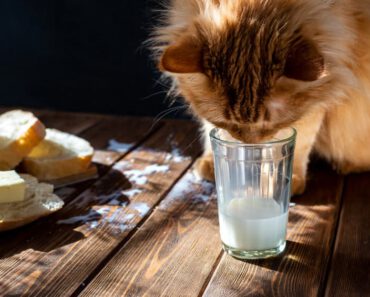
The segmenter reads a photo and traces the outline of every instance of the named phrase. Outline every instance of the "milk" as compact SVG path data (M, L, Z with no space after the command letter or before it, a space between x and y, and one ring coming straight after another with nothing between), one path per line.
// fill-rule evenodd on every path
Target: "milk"
M249 198L234 198L225 206L220 205L219 218L221 239L223 243L232 248L243 250L254 251L272 249L281 245L285 240L288 215L288 212L283 213L282 208L275 200L271 199Z

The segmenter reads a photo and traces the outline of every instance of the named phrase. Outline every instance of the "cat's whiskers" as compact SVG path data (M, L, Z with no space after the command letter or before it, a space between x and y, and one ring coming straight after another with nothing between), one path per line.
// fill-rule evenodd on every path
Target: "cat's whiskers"
M153 122L149 130L151 132L152 130L158 123L160 121L166 116L175 111L183 110L184 109L188 108L188 106L184 105L180 106L177 106L169 108L159 113L153 120Z
M140 98L142 100L147 100L157 95L163 94L167 94L169 92L165 91L159 91L154 93L153 93L147 96Z
M183 153L185 153L195 142L199 142L203 137L205 135L203 135L199 133L197 137L190 143L184 148Z

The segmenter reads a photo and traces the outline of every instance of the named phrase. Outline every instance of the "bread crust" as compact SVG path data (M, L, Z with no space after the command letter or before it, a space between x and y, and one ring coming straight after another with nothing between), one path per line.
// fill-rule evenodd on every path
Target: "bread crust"
M91 164L93 156L93 149L87 141L74 135L63 132L53 129L46 129L46 136L44 142L37 146L31 154L24 159L22 165L24 170L28 173L36 177L42 181L50 181L59 179L79 174L86 172ZM60 152L54 156L55 151Z
M79 156L74 158L68 159L57 159L53 160L37 159L25 159L23 163L23 167L28 173L37 177L41 181L48 181L63 178L69 176L75 175L86 171L89 167L91 163L92 159L92 155L87 156Z
M46 134L45 130L45 126L41 122L41 121L34 117L34 122L20 138L14 140L7 146L1 149L0 150L0 170L10 170L15 168L32 150L36 146L43 140Z

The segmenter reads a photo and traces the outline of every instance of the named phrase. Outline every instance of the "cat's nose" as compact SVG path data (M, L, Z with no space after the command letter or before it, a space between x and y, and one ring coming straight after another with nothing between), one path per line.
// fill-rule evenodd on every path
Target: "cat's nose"
M241 138L242 142L252 144L256 144L268 141L271 137L271 134L267 133L263 133L259 131L256 131L252 130L247 132L242 133Z
M242 135L243 141L245 143L256 144L261 143L268 142L272 140L275 134L275 132L273 131L252 131L254 130L251 131L246 133Z
M232 137L244 143L249 144L258 143L259 139L259 135L257 133L249 131L243 131L240 129L236 129L228 132L232 135Z
M262 140L261 136L258 134L254 132L246 132L241 135L241 138L242 142L249 144L256 144L261 142Z
M247 137L249 138L245 138L243 142L249 144L257 144L263 142L261 138L259 137Z

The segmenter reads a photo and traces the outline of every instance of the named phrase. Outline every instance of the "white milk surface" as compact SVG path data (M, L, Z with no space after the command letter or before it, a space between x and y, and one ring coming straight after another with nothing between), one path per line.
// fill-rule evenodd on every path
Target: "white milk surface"
M220 231L222 242L230 247L237 249L254 251L270 249L278 247L285 240L288 215L288 212L282 214L280 205L273 199L247 198L234 198L224 207L220 207L219 215Z

